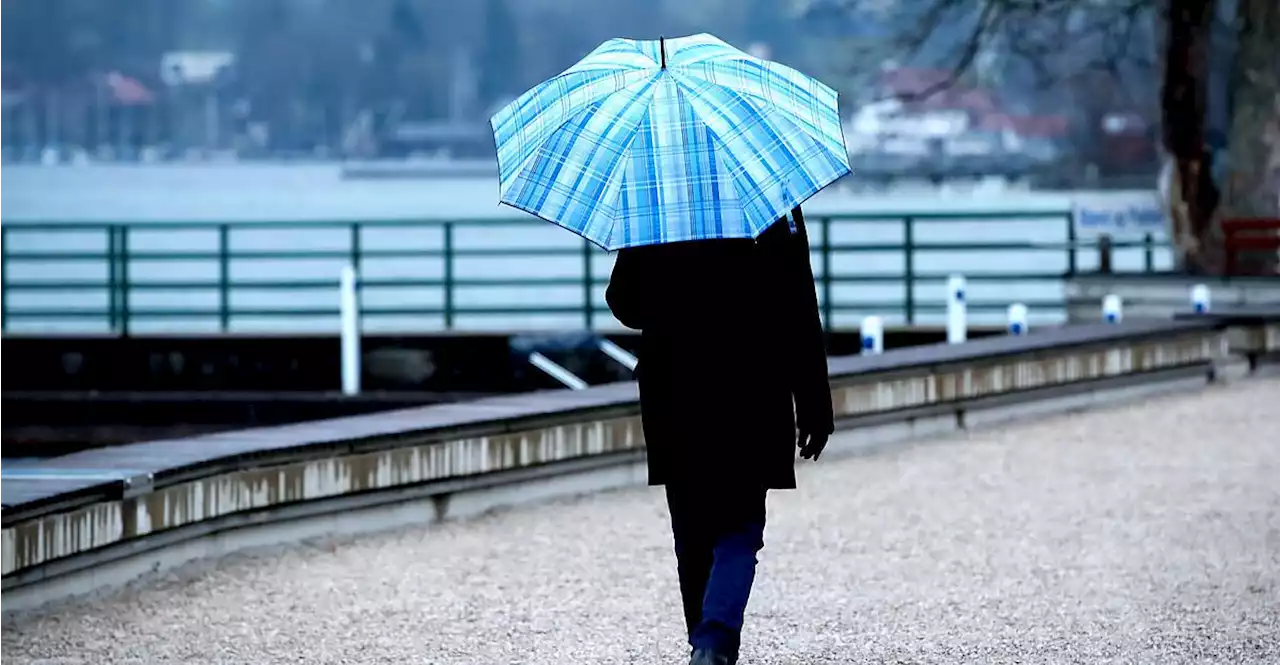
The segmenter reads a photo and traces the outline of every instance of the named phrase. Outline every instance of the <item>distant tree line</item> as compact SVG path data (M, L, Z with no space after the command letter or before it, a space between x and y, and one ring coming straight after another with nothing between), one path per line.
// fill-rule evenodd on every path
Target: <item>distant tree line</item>
M82 134L96 144L128 132L130 140L145 141L147 132L171 140L188 124L208 135L207 121L185 118L206 113L212 97L223 144L251 122L268 127L273 148L306 149L320 143L335 144L363 113L381 123L390 119L479 121L495 105L563 69L605 39L615 36L652 37L708 30L736 42L766 41L784 47L797 31L784 3L773 0L609 0L607 8L596 0L3 0L3 67L7 109L25 101L30 117L17 122L14 129L67 139ZM235 65L206 90L169 91L159 72L162 56L177 51L225 51L235 55ZM101 101L102 80L111 72L122 73L156 93L158 109L91 109ZM57 109L48 109L50 94L58 96Z
M705 0L3 0L4 146L66 144L135 150L144 145L265 152L380 151L366 142L401 124L446 121L481 127L493 107L571 64L605 39L617 36L647 38L709 31L743 48L762 42L773 59L792 64L840 89L848 111L882 93L875 80L886 65L953 68L957 75L948 85L984 88L1012 113L1067 115L1072 123L1066 146L1080 165L1097 160L1100 121L1113 110L1130 111L1154 125L1160 116L1160 8L1170 0ZM234 55L234 65L213 80L196 85L168 85L159 66L166 53L219 50ZM153 93L149 102L122 100L103 82L124 75ZM1271 0L1229 0L1255 8Z

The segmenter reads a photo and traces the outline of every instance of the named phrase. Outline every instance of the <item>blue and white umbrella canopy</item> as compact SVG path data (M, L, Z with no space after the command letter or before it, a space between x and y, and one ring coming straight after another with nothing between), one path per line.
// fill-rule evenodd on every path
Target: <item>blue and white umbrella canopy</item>
M687 37L652 41L610 39L564 72L525 93L491 118L497 146L501 202L554 222L607 249L690 240L755 237L783 215L850 170L834 90L786 66L753 57L706 33Z

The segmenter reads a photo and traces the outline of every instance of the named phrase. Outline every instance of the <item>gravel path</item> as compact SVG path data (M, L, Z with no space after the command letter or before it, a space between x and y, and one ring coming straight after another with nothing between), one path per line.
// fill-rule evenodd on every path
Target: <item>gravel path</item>
M803 467L800 491L772 494L759 582L749 610L743 662L805 665L825 663L1280 663L1280 380L1271 379L950 438L947 445L919 446ZM201 565L47 615L7 619L3 629L4 663L527 663L684 663L683 636L665 510L659 492L643 488L518 509L466 522L403 531L351 542L331 542Z

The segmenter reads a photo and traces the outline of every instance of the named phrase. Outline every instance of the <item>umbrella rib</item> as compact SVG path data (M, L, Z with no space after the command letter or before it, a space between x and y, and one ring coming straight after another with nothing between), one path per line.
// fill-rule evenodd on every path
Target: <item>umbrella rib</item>
M833 154L822 142L795 126L794 122L772 105L766 105L758 110L760 122L764 122L767 116L774 116L774 122L790 124L793 130L805 141L818 147L830 157L834 157L843 167L840 173L826 183L814 178L816 187L814 191L801 198L801 201L850 171L847 161L847 152L843 157ZM734 160L739 171L746 171L746 165L729 148L730 144L714 129L703 120L709 134L725 148L724 153ZM763 190L758 190L747 196L740 190L739 178L733 178L733 184L739 195L744 212L748 209L748 203L752 203L763 196ZM789 175L804 168L804 163L796 153L793 165L783 167L783 171L772 176L785 181ZM672 76L678 85L687 91L689 99L705 104L714 105L714 101L705 99L703 95L696 94L696 90L679 81L680 76ZM747 97L736 90L725 86L718 86L723 93ZM788 211L795 204L786 206ZM766 224L773 220L765 220ZM749 103L745 98L743 103Z
M500 197L500 202L533 214L550 222L575 230L547 212L536 210L535 206L507 200L506 193L513 186L531 169L538 155L536 150L506 182L506 187ZM614 90L612 94L617 94L643 84L644 89L635 91L627 105L619 113L624 116L637 104L647 108L653 94L646 91L655 84L655 77L648 77ZM626 158L639 134L633 132L625 137L625 144L620 145L617 159L612 162L613 169L608 173L597 174L607 181L620 168L625 168ZM546 140L551 140L564 126L581 119L583 114L591 112L600 101L599 97L590 105L584 107L570 116L554 130L548 133ZM610 234L616 226L616 213L608 219ZM589 158L586 163L580 166L585 169L593 165ZM598 200L596 208L605 204L603 200ZM603 135L598 138L602 141L608 138Z
M796 113L768 98L754 92L741 89L701 76L699 72L687 69L674 78L678 84L687 88L687 84L679 80L683 76L690 76L722 90L735 93L743 97L758 101L768 112L777 113L803 130L806 126L812 126L813 132L802 132L811 136L815 134L827 137L820 126L807 122ZM831 146L823 145L832 154L838 158L841 153ZM847 158L847 148L843 144L843 132L838 141ZM836 100L836 106L838 109L838 93L831 91ZM825 142L818 140L820 145Z
M624 194L624 188L619 185L618 190L610 201L601 203L608 205L613 212L608 231L607 237L612 239L619 223L618 203ZM639 135L639 131L634 131L628 138L625 147L620 151L616 169L625 169L631 158L631 154ZM648 104L653 104L651 98Z
M550 130L545 135L528 154L522 157L517 167L512 170L512 176L508 182L513 182L518 179L520 175L526 171L538 154L538 148L567 125L579 117L592 106L608 96L618 93L627 88L646 81L644 78L606 90L590 98L579 108L568 114ZM652 73L645 70L635 70L622 73L621 76L627 76L634 73L639 73L652 75ZM506 191L500 191L500 195L505 196Z
M735 170L745 171L746 165L734 154L728 149L728 145L719 134L704 123L710 142L714 145L718 144L724 148L722 152L716 152L716 158ZM742 204L747 200L739 178L729 178L744 216L746 212L746 206Z
M813 132L809 132L796 119L792 118L794 114L764 97L711 81L706 82L717 88L727 95L737 95L750 105L750 100L759 101L758 111L762 116L767 115L779 123L785 123L807 142L813 143L838 161L849 162L849 151L844 145L839 152L827 145L826 141L813 135L824 136L823 130L815 125ZM691 91L695 89L681 81L681 75L671 75L674 82L686 91ZM841 133L841 144L844 138Z

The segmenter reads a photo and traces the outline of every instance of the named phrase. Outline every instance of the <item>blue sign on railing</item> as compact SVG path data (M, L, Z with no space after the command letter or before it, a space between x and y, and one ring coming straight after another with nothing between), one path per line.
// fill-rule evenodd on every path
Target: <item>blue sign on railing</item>
M1078 235L1083 236L1141 237L1150 234L1157 237L1166 235L1168 224L1166 212L1158 197L1151 193L1116 193L1075 197L1073 208L1073 221Z

